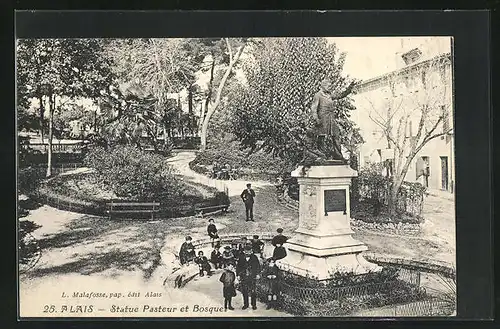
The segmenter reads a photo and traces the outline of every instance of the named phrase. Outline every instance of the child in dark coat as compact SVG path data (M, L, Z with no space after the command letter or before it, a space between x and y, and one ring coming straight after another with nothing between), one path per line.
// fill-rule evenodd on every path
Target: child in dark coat
M258 235L254 235L252 240L251 241L252 250L255 255L260 259L262 258L262 254L264 246L264 243L260 240Z
M268 260L268 264L265 268L261 276L266 279L268 284L267 299L268 303L266 309L275 308L278 301L278 296L280 295L279 286L279 270L275 264L275 260L272 258Z
M224 306L225 310L229 309L230 310L235 310L232 306L232 298L236 296L236 291L235 286L236 276L234 270L234 265L231 263L229 263L224 270L219 280L219 281L223 283L223 288Z
M238 247L238 243L237 241L233 241L230 248L233 255L235 259L235 260L239 259L240 255L241 255L240 251Z
M200 272L199 273L200 277L202 277L204 276L204 272L206 272L208 277L210 277L212 273L211 272L211 267L206 256L205 257L203 251L199 251L198 256L195 260L195 263L198 264Z
M195 255L196 256L194 247L192 243L192 238L188 235L185 240L186 240L181 246L179 254L180 263L183 265L188 264L195 259Z
M207 227L207 231L208 235L211 240L212 244L212 247L216 246L215 245L215 240L218 239L219 239L218 232L218 231L214 223L214 219L210 217L209 222L209 223Z
M216 269L222 268L222 255L220 251L218 246L216 246L211 253L210 261L214 266L215 270Z
M231 252L231 247L227 246L225 246L225 250L222 253L222 265L225 267L230 264L230 263L235 264L236 260L232 251Z

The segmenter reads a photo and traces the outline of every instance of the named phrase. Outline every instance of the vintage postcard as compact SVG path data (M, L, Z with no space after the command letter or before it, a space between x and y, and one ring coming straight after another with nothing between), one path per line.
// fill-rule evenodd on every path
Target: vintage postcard
M19 318L114 317L423 317L456 315L455 175L453 38L445 36L391 37L104 38L16 39L16 72L18 147L18 212Z

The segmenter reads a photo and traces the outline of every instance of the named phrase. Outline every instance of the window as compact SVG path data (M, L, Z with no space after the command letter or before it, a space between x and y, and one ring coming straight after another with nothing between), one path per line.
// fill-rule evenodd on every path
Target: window
M415 62L421 57L422 53L418 48L415 48L402 55L402 57L406 65L409 65Z

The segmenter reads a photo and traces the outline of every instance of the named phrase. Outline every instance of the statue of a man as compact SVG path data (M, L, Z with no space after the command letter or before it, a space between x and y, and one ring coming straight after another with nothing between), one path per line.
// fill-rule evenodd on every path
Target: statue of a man
M325 154L328 160L338 160L345 161L345 160L341 152L341 145L340 141L341 131L335 117L335 111L334 100L345 97L350 91L351 87L345 92L340 95L332 95L331 91L332 85L330 79L326 79L321 82L321 86L319 92L315 94L311 108L311 112L316 122L317 133L318 137L318 150ZM331 145L325 145L330 143Z

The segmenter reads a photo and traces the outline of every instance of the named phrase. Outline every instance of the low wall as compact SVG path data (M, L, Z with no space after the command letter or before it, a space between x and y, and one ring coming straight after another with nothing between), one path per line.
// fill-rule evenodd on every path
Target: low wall
M46 204L54 208L61 210L79 213L106 217L108 216L106 204L112 201L119 202L128 202L125 200L81 200L55 192L48 187L42 186L26 194L35 201L42 204ZM227 198L220 195L216 195L211 198L204 199L201 203L175 207L161 203L159 212L155 216L155 220L172 218L187 217L196 215L195 210L196 205L202 207L207 206L227 204L229 202ZM127 218L135 219L130 214ZM59 176L56 176L50 179L55 179ZM140 220L149 220L140 218Z

